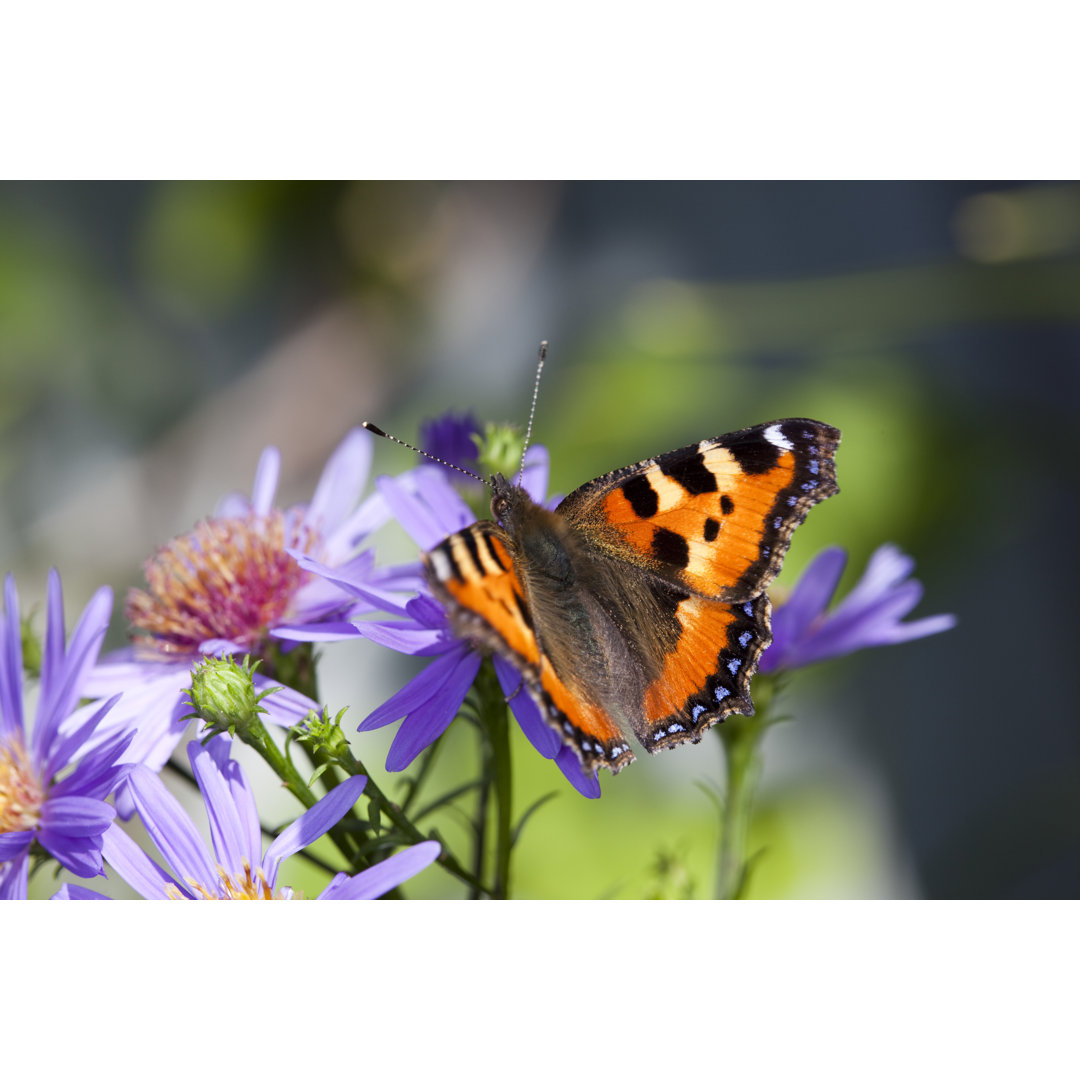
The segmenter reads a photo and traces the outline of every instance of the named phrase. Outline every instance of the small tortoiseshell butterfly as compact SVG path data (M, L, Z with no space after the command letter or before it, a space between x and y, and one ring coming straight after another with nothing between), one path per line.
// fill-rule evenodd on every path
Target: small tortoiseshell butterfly
M813 419L782 419L703 441L606 474L575 490L552 511L534 502L522 487L493 476L492 521L479 521L443 541L423 557L433 594L445 605L455 632L511 662L547 720L578 753L586 772L602 766L617 772L634 758L625 734L630 730L650 753L692 741L731 713L753 715L749 684L760 656L771 640L768 586L779 571L792 534L814 504L836 493L834 457L841 432Z

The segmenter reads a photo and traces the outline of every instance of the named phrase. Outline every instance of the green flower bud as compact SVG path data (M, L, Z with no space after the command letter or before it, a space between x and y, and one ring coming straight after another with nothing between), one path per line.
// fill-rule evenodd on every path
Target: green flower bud
M510 478L515 478L520 465L522 452L524 447L524 436L516 427L503 423L487 422L483 436L473 436L478 446L478 459L482 473L489 475L500 473Z
M42 648L40 639L35 633L31 625L32 614L21 620L21 644L24 670L29 675L36 678L40 676L42 660Z
M257 714L265 711L258 703L263 695L257 695L253 684L253 670L248 656L240 665L230 658L208 657L193 669L191 686L186 692L194 711L191 715L200 719L215 732L227 732L231 735L245 732L257 724L262 726Z
M307 745L315 755L321 753L336 759L343 759L349 752L348 740L340 725L341 718L346 710L342 709L333 719L329 717L328 710L324 709L321 715L311 711L303 722L292 729L293 734L301 744Z

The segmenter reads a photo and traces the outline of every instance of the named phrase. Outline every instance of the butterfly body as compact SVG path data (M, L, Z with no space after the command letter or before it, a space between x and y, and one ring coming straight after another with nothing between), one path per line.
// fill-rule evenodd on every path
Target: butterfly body
M634 758L625 733L630 731L651 752L699 739L706 729L732 713L753 714L748 681L771 638L766 588L779 569L792 532L813 504L836 492L833 458L840 432L814 420L782 420L701 442L606 474L574 491L553 511L534 502L525 490L499 476L493 477L492 521L480 521L447 538L424 557L429 584L448 611L455 632L511 662L546 719L576 751L587 771L603 766L616 772Z

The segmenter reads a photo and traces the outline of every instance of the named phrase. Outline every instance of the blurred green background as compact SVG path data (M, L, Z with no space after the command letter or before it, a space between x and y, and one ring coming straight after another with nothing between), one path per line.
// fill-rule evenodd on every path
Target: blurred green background
M150 552L209 512L223 491L248 488L263 445L282 448L286 501L307 497L326 457L349 427L367 418L410 440L424 418L450 408L525 423L538 341L551 341L534 433L552 452L552 490L566 492L602 472L677 446L776 417L807 414L842 428L838 497L817 508L797 534L779 584L788 586L822 545L849 548L848 588L878 544L894 541L914 556L927 593L915 615L956 612L960 625L946 635L852 657L797 674L786 701L796 721L769 732L753 847L763 849L751 895L777 897L1051 897L1080 895L1080 716L1076 692L1075 466L1069 464L1080 396L1080 187L1065 183L729 183L94 183L0 184L0 570L15 570L25 605L42 596L47 567L59 566L72 614L105 582L123 598ZM551 789L560 793L530 821L515 857L515 893L530 897L710 896L718 831L716 808L701 788L721 778L719 739L645 760L604 783L602 800L584 801L520 738L514 743L518 810ZM333 709L350 704L349 730L418 667L360 642L326 650L322 693ZM473 758L472 729L452 725L437 782L452 787ZM353 738L358 755L375 772L394 729ZM408 890L416 896L459 896L452 880L433 867ZM376 447L378 470L398 473L414 458L387 442ZM439 825L454 845L464 845L464 823L451 813ZM271 789L267 819L282 820L294 811ZM403 539L384 539L387 557L411 557ZM110 645L125 640L117 619Z

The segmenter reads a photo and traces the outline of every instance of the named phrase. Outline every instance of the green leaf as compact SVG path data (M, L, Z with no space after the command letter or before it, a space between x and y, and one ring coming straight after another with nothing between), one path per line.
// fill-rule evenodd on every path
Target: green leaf
M525 825L534 813L542 806L557 796L560 792L552 791L542 796L538 799L524 812L511 832L511 846L516 845L519 839Z
M482 781L478 780L472 780L461 785L444 794L419 812L413 818L414 824L437 809L447 806L460 796L481 787Z

